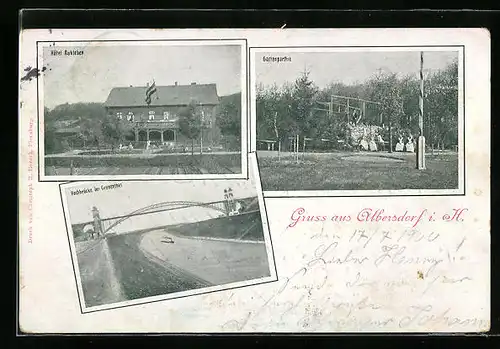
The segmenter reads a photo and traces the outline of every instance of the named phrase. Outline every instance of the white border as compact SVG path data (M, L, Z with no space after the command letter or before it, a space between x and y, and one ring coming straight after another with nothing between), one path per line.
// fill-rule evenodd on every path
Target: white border
M270 276L238 282L185 291L163 295L155 296L91 307L86 307L82 284L78 266L78 262L67 200L64 189L70 188L74 186L80 186L83 182L72 182L60 184L60 190L70 248L73 270L75 274L80 305L81 312L86 313L148 303L197 295L213 292L278 281L273 249L270 234L264 199L262 194L260 178L255 153L250 153L249 156L252 168L252 173L255 177L256 189L263 226L264 242L266 247ZM190 186L188 182L178 185L183 185ZM149 185L145 181L142 185Z
M135 175L45 175L44 152L44 136L43 132L44 118L44 74L40 74L37 80L38 98L38 122L39 128L38 132L39 138L38 148L39 164L38 168L40 181L108 180L129 180L152 179L248 179L248 128L247 87L247 43L246 39L196 40L183 39L185 40L163 39L133 41L129 39L119 40L91 40L69 41L58 40L52 41L37 41L36 45L37 55L37 68L43 67L43 48L55 45L56 43L61 46L151 46L194 46L217 45L241 45L241 77L241 168L241 173L229 174L214 174L150 175L145 174Z
M256 147L256 87L258 83L256 80L256 61L255 54L258 52L266 52L279 53L284 55L288 53L295 52L305 53L310 52L395 52L422 51L446 51L458 51L458 168L458 189L409 189L387 190L301 190L279 191L263 191L264 197L335 197L358 196L401 196L406 195L410 196L437 195L465 195L465 161L464 156L465 152L464 145L464 57L465 59L464 45L455 44L453 45L412 46L398 45L392 45L387 47L381 46L346 46L338 47L334 46L294 47L250 47L250 130L251 134L250 139L250 151L257 152Z

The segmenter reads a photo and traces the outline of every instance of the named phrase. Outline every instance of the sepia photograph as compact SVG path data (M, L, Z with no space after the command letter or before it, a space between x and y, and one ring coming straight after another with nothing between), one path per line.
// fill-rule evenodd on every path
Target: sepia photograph
M257 188L260 184L254 169L250 180L167 181L82 182L61 185L61 192L80 298L82 312L87 312L186 296L267 282L277 280L263 201Z
M283 49L251 48L252 118L255 141L251 146L257 153L262 184L265 196L326 196L384 194L463 194L464 161L463 156L463 53L461 47L402 47L380 48L289 48Z
M39 140L40 180L67 180L150 179L187 178L191 179L210 178L247 178L246 57L246 44L245 40L142 41L38 42L38 77L40 133Z

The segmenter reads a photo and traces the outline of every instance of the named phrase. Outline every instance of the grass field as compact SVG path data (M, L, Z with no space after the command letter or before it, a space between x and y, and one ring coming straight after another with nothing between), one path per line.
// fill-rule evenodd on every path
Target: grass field
M387 190L410 189L458 189L458 154L454 152L426 156L426 170L415 170L415 154L401 153L390 153L347 152L312 154L300 154L298 164L292 155L283 154L279 162L275 152L257 151L263 191L323 190Z
M83 156L74 155L60 156L45 156L45 175L49 176L58 175L58 176L77 175L81 176L86 175L161 175L184 174L233 174L241 173L242 169L241 164L241 153L214 153L201 155L197 154L193 156L189 154L163 154L130 156L120 155L95 156L91 155Z

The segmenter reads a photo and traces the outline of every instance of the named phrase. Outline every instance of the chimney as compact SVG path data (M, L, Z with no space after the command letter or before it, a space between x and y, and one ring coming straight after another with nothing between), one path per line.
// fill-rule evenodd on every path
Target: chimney
M196 85L196 82L191 82L191 85Z
M175 86L178 86L178 82L176 80L175 82Z

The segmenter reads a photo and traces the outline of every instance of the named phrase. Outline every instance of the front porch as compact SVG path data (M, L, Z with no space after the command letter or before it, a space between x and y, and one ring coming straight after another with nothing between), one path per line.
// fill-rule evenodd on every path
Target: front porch
M135 129L134 132L136 142L145 142L150 141L155 142L159 142L163 145L165 142L172 143L177 143L178 134L178 130L174 129L169 129L165 130L159 129L151 129L147 128L145 129Z
M163 145L169 143L167 144L177 143L179 140L179 129L177 123L174 121L149 121L145 122L136 122L132 132L127 138L128 141L143 142L145 143L149 141Z

